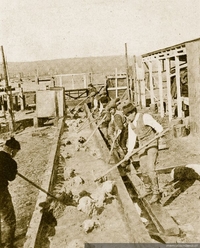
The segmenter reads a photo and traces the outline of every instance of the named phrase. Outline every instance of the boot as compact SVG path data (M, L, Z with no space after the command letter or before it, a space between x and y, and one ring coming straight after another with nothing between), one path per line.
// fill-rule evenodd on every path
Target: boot
M150 179L149 179L148 175L142 174L141 178L144 184L144 186L145 192L139 196L139 198L143 198L147 196L148 195L152 194L151 183Z
M152 198L149 200L149 203L152 204L160 201L161 197L159 193L157 194L153 194Z
M155 203L160 201L161 197L159 190L158 179L156 173L157 172L151 172L150 174L149 172L149 177L151 181L152 187L153 195L149 202L151 204Z

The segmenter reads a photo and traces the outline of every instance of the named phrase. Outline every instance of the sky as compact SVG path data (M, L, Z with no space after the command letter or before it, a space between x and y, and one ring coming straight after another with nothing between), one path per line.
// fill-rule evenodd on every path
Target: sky
M200 0L1 0L0 17L0 45L3 46L6 59L9 62L21 62L45 60L80 57L121 55L125 55L125 42L127 46L128 55L140 55L190 40L200 38Z

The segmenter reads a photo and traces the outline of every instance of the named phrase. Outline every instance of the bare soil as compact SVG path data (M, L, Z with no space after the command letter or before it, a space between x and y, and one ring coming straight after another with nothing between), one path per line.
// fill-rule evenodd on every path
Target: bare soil
M88 218L85 214L79 211L74 207L68 205L57 220L56 235L50 238L50 248L58 247L63 248L71 242L74 244L86 242L106 242L110 243L123 242L127 244L128 240L125 223L121 219L119 206L114 198L110 203L106 205L103 212L97 217L100 225L90 233L86 234L83 230L81 225L84 220ZM49 152L50 152L53 136L56 130L55 127L50 127L41 131L39 135L31 136L35 129L31 127L16 135L16 139L20 141L22 149L16 156L19 172L41 186L42 176L45 170ZM192 186L182 193L171 203L165 207L170 214L175 220L179 224L182 234L178 239L178 243L199 243L200 239L200 182L196 181ZM99 186L93 181L95 173L99 175L99 168L104 171L104 158L101 158L100 152L94 148L93 141L89 142L89 150L85 151L84 150L74 151L77 136L73 136L73 132L68 132L62 135L62 140L71 140L73 144L68 146L62 147L62 153L71 154L71 157L67 161L68 166L75 169L85 182L84 187L89 192ZM16 246L19 248L23 247L25 234L31 218L32 213L35 207L38 190L18 176L9 186L13 201L17 217ZM166 138L170 149L162 150L159 153L157 168L164 167L184 165L191 163L200 164L200 142L198 137L187 136L180 138L175 138L170 133ZM159 175L159 181L161 188L165 182L172 180L169 174ZM82 131L79 135L87 138L90 134L89 132ZM94 175L92 171L94 168Z
M52 127L39 131L35 132L34 127L26 128L22 133L17 134L15 137L21 144L21 149L15 158L18 164L18 171L23 175L40 186L42 180L42 176L45 170L48 159L48 155L50 151L52 142L56 128ZM26 232L34 210L37 197L38 193L38 189L33 186L17 175L16 179L9 184L9 190L11 194L16 214L17 221L16 238L16 246L19 248L23 247L24 240ZM1 135L3 139L6 139L8 135Z
M182 243L200 243L200 181L195 181L193 185L183 192L168 205L165 207L169 213L175 220L178 224L183 233L181 237L178 241ZM177 138L172 138L169 134L168 141L169 149L167 150L160 151L159 156L158 167L165 167L178 166L190 164L200 164L200 141L198 137L194 137L190 135L185 137ZM161 174L159 177L159 181L161 186L166 182L172 180L169 174Z

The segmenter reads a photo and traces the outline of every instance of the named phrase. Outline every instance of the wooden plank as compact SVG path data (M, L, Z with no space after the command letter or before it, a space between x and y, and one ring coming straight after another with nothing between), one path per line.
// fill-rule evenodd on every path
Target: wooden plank
M115 95L117 99L118 95L118 90L117 89L118 85L117 82L118 84L117 73L117 68L115 68L115 86L116 90Z
M187 62L188 68L187 66L188 74L188 82L189 100L190 110L189 108L190 114L190 131L192 136L194 136L198 137L200 132L200 121L199 123L200 115L200 110L199 106L200 102L200 69L199 71L200 65L200 40L196 40L198 41L191 42L186 44L187 54Z
M173 120L172 119L172 103L171 88L170 73L170 60L168 59L166 59L166 72L167 88L167 101L168 111L169 121Z
M179 235L180 230L178 226L171 217L167 211L163 208L161 204L157 204L157 203L150 205L149 202L149 197L151 196L148 196L144 198L140 198L146 210L150 216L153 222L157 228L159 232L159 233L163 234L167 236L175 235ZM132 166L131 168L131 172L127 174L129 177L138 195L142 195L144 191L144 189L142 186L143 184L140 178L136 175L136 171Z
M136 57L134 54L133 59L133 67L132 65L133 69L133 85L134 89L133 87L134 91L134 102L137 103L138 102L137 97L137 93L136 78Z
M153 80L151 79L153 79L152 72L152 62L150 61L148 62L149 70L149 78L150 90L151 104L154 104L155 103L154 98L153 84Z
M179 62L179 58L177 55L175 58L176 77L176 81L177 91L177 97L178 113L178 117L181 118L182 116L182 101L181 97L180 84L180 69Z
M158 78L159 88L159 92L160 108L160 113L161 117L164 117L164 113L163 98L163 88L162 75L161 66L162 60L158 60L157 62L158 68Z
M118 202L119 210L122 214L126 224L128 225L127 228L130 243L152 243L152 240L147 230L141 220L135 208L131 199L117 168L112 172L111 179L115 181L117 186L117 198ZM105 145L104 141L100 133L101 132L96 132L95 135L98 142L103 159L104 158L108 157L108 149ZM116 156L113 156L114 160L115 163L119 162L119 158L116 153ZM92 128L95 129L96 125L92 122ZM85 108L88 114L89 114L87 106L85 106ZM92 120L92 117L90 117L90 120ZM140 235L137 234L140 233Z

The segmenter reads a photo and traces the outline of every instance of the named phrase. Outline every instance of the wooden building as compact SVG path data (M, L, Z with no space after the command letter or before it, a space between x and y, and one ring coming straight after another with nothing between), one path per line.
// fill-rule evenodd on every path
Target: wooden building
M146 105L148 98L151 105L156 104L161 117L168 114L170 122L174 117L183 118L189 116L190 122L190 130L192 134L200 133L200 110L199 106L200 96L200 38L188 41L183 43L141 55L142 59L142 68L144 72L144 77L145 85L140 84L143 91L145 87L145 93ZM142 80L137 78L136 78L137 83ZM136 60L136 71L137 69L137 62ZM141 97L145 96L140 93Z

